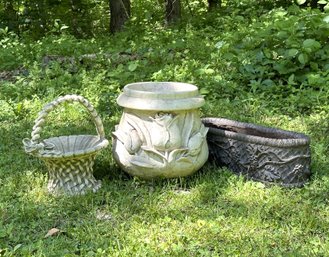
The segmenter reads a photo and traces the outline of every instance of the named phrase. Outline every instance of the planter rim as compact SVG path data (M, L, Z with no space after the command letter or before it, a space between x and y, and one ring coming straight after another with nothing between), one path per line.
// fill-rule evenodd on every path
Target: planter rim
M206 118L202 118L202 121L206 127L209 127L209 132L217 135L224 136L228 138L246 142L265 145L275 147L291 147L305 145L310 145L310 138L304 134L286 130L258 125L251 123L241 122L233 120L222 118L216 118L208 117ZM230 131L220 128L220 126L227 126L239 128L244 129L251 129L260 133L275 135L280 134L281 138L275 138L265 137ZM210 125L217 126L217 128L212 127Z
M199 94L198 88L194 85L186 83L176 82L138 82L136 83L127 84L117 99L118 106L119 105L126 108L143 110L168 111L180 110L195 109L201 107L204 103L203 96Z
M43 141L46 143L53 143L55 139L56 140L58 139L64 142L68 140L70 138L88 138L98 140L88 148L82 148L79 150L70 151L62 152L64 151L55 152L51 151L48 153L37 153L36 156L42 159L55 159L59 160L64 159L69 159L82 158L88 155L96 154L96 153L102 149L106 148L110 142L106 139L100 139L99 136L89 135L70 135L68 136L61 136L48 138Z

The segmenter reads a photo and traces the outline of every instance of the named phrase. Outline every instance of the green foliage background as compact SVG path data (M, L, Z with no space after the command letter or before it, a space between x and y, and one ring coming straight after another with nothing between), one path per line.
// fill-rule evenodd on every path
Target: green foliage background
M206 2L192 1L185 5L182 22L169 28L163 24L163 9L160 3L134 0L132 4L132 16L124 31L113 36L107 34L106 2L100 1L80 1L86 5L81 29L72 27L70 14L61 10L66 5L54 5L50 13L45 11L47 25L42 31L34 14L26 14L22 8L20 18L32 17L25 28L0 30L0 256L316 256L329 256L329 197L328 153L329 147L329 45L329 14L317 8L296 5L289 1L224 1L220 9L208 14ZM110 148L100 154L95 165L95 176L102 181L103 186L99 193L78 197L54 197L46 193L47 173L43 163L23 153L21 140L30 134L33 122L42 106L60 95L76 93L84 96L94 104L101 116L109 139L122 113L115 100L125 84L138 81L181 81L196 84L207 101L202 110L202 116L223 117L302 132L311 137L312 163L312 178L303 188L293 189L270 187L235 176L228 170L218 168L209 163L194 175L187 178L144 182L128 176L119 169L112 159ZM76 105L66 105L51 114L42 137L67 134L95 133L88 115ZM48 230L57 227L61 232L51 237L44 238ZM13 1L15 8L23 1ZM28 1L30 7L37 1Z

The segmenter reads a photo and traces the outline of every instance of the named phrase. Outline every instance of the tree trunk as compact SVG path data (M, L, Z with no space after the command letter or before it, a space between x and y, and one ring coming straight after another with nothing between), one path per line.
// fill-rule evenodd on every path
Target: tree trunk
M13 31L16 33L18 33L18 25L17 14L13 6L12 1L7 1L9 2L5 2L3 19L8 27L9 31Z
M221 6L221 0L208 0L208 10L209 12L215 10L216 8Z
M170 24L174 23L180 20L181 16L181 5L180 0L166 0L166 21L169 25Z
M123 27L126 21L129 19L130 15L130 0L109 0L110 10L110 32L113 33L120 31Z

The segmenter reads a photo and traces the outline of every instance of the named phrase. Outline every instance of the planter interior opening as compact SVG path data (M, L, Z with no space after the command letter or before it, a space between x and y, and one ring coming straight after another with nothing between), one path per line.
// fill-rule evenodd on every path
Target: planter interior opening
M143 82L141 83L134 83L127 86L128 89L136 91L140 91L154 93L171 93L184 92L188 92L197 90L197 88L193 85L184 83L172 82Z

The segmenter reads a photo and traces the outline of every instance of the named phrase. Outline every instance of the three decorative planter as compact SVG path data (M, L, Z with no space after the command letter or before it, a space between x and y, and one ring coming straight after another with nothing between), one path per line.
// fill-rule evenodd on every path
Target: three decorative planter
M126 85L117 100L118 105L124 107L120 122L113 133L113 142L112 151L114 159L125 172L144 179L180 177L190 175L202 167L208 158L214 160L216 164L227 167L235 173L244 175L248 178L265 183L271 183L289 187L301 186L310 178L310 139L306 135L298 133L220 118L208 118L200 119L199 108L205 103L196 86L190 84L174 82L141 82ZM93 177L93 164L97 153L108 145L101 120L93 106L83 96L73 95L65 95L44 106L35 122L30 139L23 139L25 151L43 160L49 170L48 191L54 194L64 193L70 195L83 194L89 190L96 192L102 185ZM80 103L88 110L93 119L98 135L83 135L52 137L41 141L41 133L48 114L60 104L75 101Z
M207 130L201 122L198 109L204 104L204 99L199 93L197 87L191 84L172 82L143 82L137 83L129 84L124 87L123 92L117 99L117 103L124 108L123 114L120 122L113 134L113 154L114 158L123 170L132 175L146 179L150 179L158 177L164 177L168 178L186 176L191 174L201 168L208 158L208 149L206 139Z
M35 156L43 160L47 167L49 172L48 187L49 192L55 194L60 194L62 193L72 195L83 194L90 190L95 192L101 187L101 183L94 178L93 173L93 165L96 154L102 149L106 147L109 143L105 136L102 122L93 106L83 97L76 95L67 95L57 99L50 103L44 106L35 122L31 135L31 139L24 139L23 142L26 152ZM40 134L47 117L49 113L59 105L65 102L72 102L74 101L81 103L89 112L93 119L98 135L76 135L53 137L42 140Z
M273 183L288 187L302 186L310 178L310 164L311 160L310 153L310 138L303 134L274 128L270 128L253 124L218 118L205 118L201 120L209 130L207 137L210 153L210 158L214 160L217 164L226 166L235 173L244 175L248 178L265 183Z

